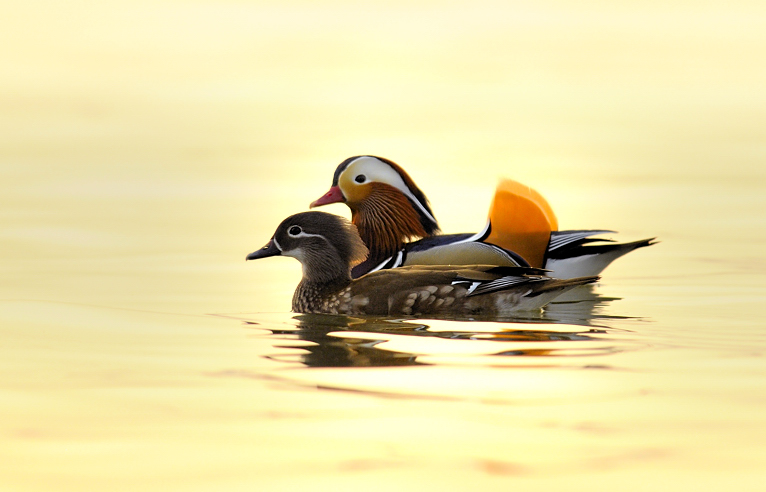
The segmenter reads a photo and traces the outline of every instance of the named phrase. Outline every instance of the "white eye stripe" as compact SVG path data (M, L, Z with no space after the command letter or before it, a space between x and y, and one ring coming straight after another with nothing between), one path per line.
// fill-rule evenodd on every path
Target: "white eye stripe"
M291 237L295 238L312 237L318 237L327 240L326 237L320 234L315 234L307 233L302 231L301 233L294 235L291 234Z
M304 250L300 247L296 247L292 249L285 251L278 245L275 240L275 244L279 248L282 255L287 256L294 257L303 263L304 257ZM295 238L300 238L317 237L322 239L328 242L327 238L324 235L301 232L301 233L294 235L290 235L290 237Z
M418 199L413 194L407 186L399 173L388 165L378 159L368 156L363 156L351 162L343 173L350 171L356 175L363 174L366 176L365 182L375 181L387 184L396 188L411 200L417 206L420 211L434 223L437 221L432 215Z

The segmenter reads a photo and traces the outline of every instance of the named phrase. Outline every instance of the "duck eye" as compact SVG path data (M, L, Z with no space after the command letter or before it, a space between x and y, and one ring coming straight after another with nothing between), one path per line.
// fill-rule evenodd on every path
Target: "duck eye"
M366 176L362 174L359 174L354 178L357 183L364 183L366 180Z
M299 235L302 231L302 229L298 226L292 226L288 231L289 235L294 236L295 236Z

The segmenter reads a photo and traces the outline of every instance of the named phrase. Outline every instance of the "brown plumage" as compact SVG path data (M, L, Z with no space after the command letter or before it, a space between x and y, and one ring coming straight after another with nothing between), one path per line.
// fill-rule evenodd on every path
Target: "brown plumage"
M598 277L561 280L543 276L541 270L521 267L501 267L489 265L474 265L455 268L448 266L416 266L370 273L356 280L351 280L350 268L364 256L365 250L353 224L340 217L320 212L304 212L289 217L280 224L271 240L261 249L247 256L248 260L277 255L293 256L303 264L303 277L294 294L292 307L295 312L360 315L458 315L507 316L519 311L538 310L558 295L579 285L595 282Z
M406 241L425 237L429 235L424 229L417 213L413 208L406 197L388 184L374 182L367 185L369 189L369 193L364 201L357 203L349 204L352 212L352 221L356 227L365 245L374 253L373 261L380 261L391 256L401 249Z

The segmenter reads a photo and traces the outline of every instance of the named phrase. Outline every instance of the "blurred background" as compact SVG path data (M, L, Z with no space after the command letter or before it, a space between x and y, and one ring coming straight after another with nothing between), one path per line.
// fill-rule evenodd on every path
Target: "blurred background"
M234 311L254 295L243 282L269 266L240 265L244 254L262 245L282 218L303 209L329 187L334 167L348 156L367 153L385 156L403 165L426 192L446 232L473 231L483 225L497 177L506 176L533 186L551 201L562 228L611 228L635 238L658 234L668 241L680 229L694 230L695 247L710 248L725 237L752 243L764 219L755 225L741 214L759 205L766 173L766 63L765 14L759 2L543 2L532 5L516 2L265 2L137 1L7 2L3 9L0 138L3 261L6 280L21 297L102 298L113 304L158 303L159 290L188 294L208 272L225 281L215 305ZM140 277L145 266L153 273L167 271L166 277L132 286L121 270ZM86 275L85 263L114 276L107 283ZM68 271L67 277L50 278L50 262ZM327 210L347 214L340 204Z
M741 490L761 483L764 449L755 442L764 421L753 405L764 402L761 324L766 266L766 5L756 1L432 2L110 0L3 2L0 42L0 297L5 353L0 364L4 396L9 408L0 442L8 482L18 489L69 490L123 476L126 489L151 475L158 489L198 465L208 476L190 475L186 488L252 489L245 452L276 465L268 479L276 490L293 476L290 464L302 442L287 423L273 424L295 406L324 408L323 418L342 407L401 411L392 436L407 437L415 425L429 430L423 442L458 424L444 417L433 423L424 416L441 408L324 395L307 405L301 394L275 392L262 381L212 382L203 374L256 364L261 347L235 325L207 316L236 313L286 313L301 268L295 260L278 258L245 264L244 255L264 245L281 219L304 209L329 188L334 168L349 155L378 154L401 164L427 194L445 232L474 232L483 226L498 177L509 177L534 187L550 201L563 229L615 229L625 241L658 236L662 243L620 259L607 271L600 288L605 295L625 298L609 314L651 319L639 334L650 347L702 347L730 362L712 364L708 357L674 354L691 365L662 369L697 378L658 390L644 380L628 385L637 394L668 394L693 387L675 411L634 417L663 423L643 428L662 434L689 423L671 452L641 434L622 435L636 420L613 421L614 435L584 417L607 409L581 406L577 421L558 421L571 406L533 408L548 421L520 432L533 449L527 468L490 461L478 468L480 477L515 476L519 470L580 469L570 456L587 456L585 468L620 489L645 476L644 459L668 460L659 475L673 485L727 483L736 472ZM503 455L492 422L507 421L497 408L457 406L466 416L480 413L487 424L471 443ZM351 467L364 475L391 474L373 465L405 451L390 442ZM440 459L436 444L426 469L450 480L464 470ZM208 438L229 447L223 435L252 437L219 454L201 444ZM734 439L739 455L706 457L695 439L713 450ZM575 471L552 485L587 488L587 481ZM358 441L337 421L336 450ZM650 374L658 361L651 357L628 365L635 373ZM566 426L570 440L555 453L544 444L557 441L559 425ZM595 390L596 400L625 383L618 377ZM315 457L302 455L306 480L316 478ZM326 437L306 425L299 429L318 442ZM391 423L373 410L372 429ZM750 363L734 364L727 357L747 352ZM687 411L708 407L713 414L689 418ZM198 407L214 394L221 408ZM605 435L614 455L597 452ZM215 481L222 469L241 481ZM722 366L733 371L730 379L714 379ZM622 401L615 414L636 407L634 400ZM349 216L346 206L334 205L324 210ZM155 457L173 455L174 465L159 465ZM694 467L709 466L709 475L694 475ZM412 483L406 465L399 486ZM241 468L231 471L221 461L231 459ZM254 444L270 434L269 446ZM474 470L459 479L477 480ZM147 388L171 392L165 398ZM715 429L700 438L698 428Z

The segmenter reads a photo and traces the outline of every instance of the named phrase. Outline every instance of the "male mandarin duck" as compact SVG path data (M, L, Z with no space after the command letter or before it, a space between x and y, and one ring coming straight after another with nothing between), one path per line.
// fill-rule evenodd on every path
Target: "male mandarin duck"
M352 211L352 220L370 251L368 259L353 269L353 276L357 277L371 271L409 265L428 264L449 264L453 265L483 263L505 266L529 266L546 269L551 277L566 278L597 275L614 260L636 249L654 244L654 238L627 243L618 243L592 236L615 232L607 230L578 230L558 231L555 215L543 197L530 188L506 179L498 190L485 228L477 234L439 234L440 229L426 197L406 172L393 161L380 157L364 155L347 158L336 168L330 190L311 204L311 208L337 202L345 202Z
M368 252L354 225L345 218L322 212L304 212L290 216L281 223L269 242L262 248L248 255L245 259L250 260L279 255L294 257L301 262L303 271L302 278L293 296L292 307L294 312L357 315L432 315L507 316L520 311L538 310L557 296L575 287L597 281L595 276L563 280L542 275L542 270L529 267L507 267L491 265L476 265L453 267L444 265L426 266L413 266L373 272L352 281L351 267L365 260Z

